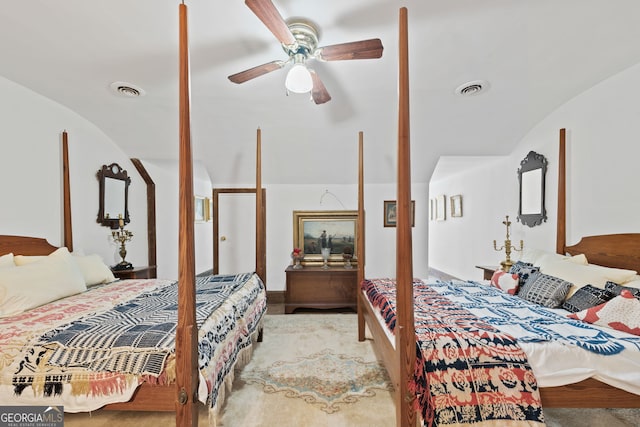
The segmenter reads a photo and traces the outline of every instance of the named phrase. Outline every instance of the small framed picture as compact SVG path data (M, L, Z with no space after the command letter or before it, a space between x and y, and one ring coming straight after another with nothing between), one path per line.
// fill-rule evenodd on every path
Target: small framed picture
M429 218L431 221L435 220L436 202L437 201L433 198L430 198L429 201Z
M209 222L212 221L213 217L212 212L212 200L208 197L204 199L204 205L205 219L204 217L205 222Z
M194 196L194 218L195 222L205 222L207 213L206 212L206 198L201 196Z
M440 195L436 197L436 221L442 221L446 220L446 196L444 195Z
M386 200L384 203L384 227L395 227L397 222L396 207L397 203L396 201ZM411 200L411 226L414 227L415 225L415 201Z
M463 212L462 207L462 196L460 195L455 195L450 197L450 201L451 217L462 217Z

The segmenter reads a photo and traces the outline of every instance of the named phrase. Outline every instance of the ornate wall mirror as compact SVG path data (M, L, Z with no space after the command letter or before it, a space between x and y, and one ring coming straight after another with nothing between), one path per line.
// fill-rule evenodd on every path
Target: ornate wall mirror
M545 205L545 178L547 166L547 161L544 156L531 150L526 157L520 163L521 167L518 170L519 186L519 207L517 220L530 227L540 225L547 220Z
M119 219L122 218L125 224L130 222L128 207L128 189L130 182L127 172L120 167L116 162L109 165L103 165L101 169L96 173L99 181L99 210L97 220L98 223L115 229L119 227Z

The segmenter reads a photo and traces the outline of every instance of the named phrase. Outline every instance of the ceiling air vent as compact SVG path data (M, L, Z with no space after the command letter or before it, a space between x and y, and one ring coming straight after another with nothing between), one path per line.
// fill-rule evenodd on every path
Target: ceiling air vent
M487 90L489 86L487 82L482 80L478 80L465 83L456 88L455 92L460 95L465 96L472 96L480 94L482 92Z
M132 84L123 82L113 82L110 87L117 95L125 97L134 97L132 98L138 97L146 95L145 94L144 90Z

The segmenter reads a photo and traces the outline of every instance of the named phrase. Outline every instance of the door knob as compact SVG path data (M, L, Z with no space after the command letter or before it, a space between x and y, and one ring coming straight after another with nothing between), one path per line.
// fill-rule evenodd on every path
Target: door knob
M222 236L221 235L220 240L224 242L225 240L226 242L226 236Z

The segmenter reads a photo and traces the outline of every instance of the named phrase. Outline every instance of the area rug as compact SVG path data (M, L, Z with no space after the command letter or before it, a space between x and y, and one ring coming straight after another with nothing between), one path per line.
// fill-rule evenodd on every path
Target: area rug
M377 390L392 391L389 378L383 366L377 362L365 362L361 357L354 357L344 354L337 354L331 349L325 349L318 353L307 356L300 357L293 361L283 360L277 361L265 369L247 369L241 374L240 378L249 384L261 384L265 393L283 393L285 397L301 399L309 404L315 405L321 410L329 414L339 411L342 405L357 403L363 397L374 397Z
M257 345L250 363L237 373L233 389L230 393L219 424L225 427L248 426L303 426L307 427L322 426L393 426L395 422L395 409L390 381L383 366L375 357L371 341L357 342L357 318L356 314L310 313L283 315L266 315L264 341Z

